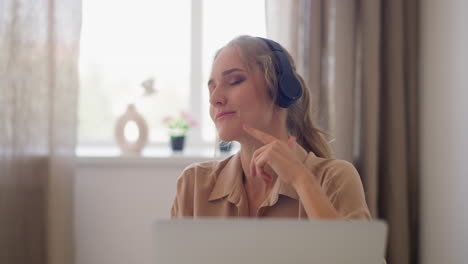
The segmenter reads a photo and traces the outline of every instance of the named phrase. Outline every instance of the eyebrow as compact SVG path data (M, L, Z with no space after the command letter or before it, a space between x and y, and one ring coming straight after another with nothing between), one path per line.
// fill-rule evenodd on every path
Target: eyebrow
M222 71L222 76L224 76L228 75L233 72L240 71L245 72L245 70L238 68L231 68L233 69L229 69L223 72ZM213 81L213 79L210 79L207 84L209 87L210 85Z

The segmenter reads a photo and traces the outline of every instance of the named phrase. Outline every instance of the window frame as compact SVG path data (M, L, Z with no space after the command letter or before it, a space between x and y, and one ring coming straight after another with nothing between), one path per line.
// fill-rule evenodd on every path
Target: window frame
M203 32L203 0L190 0L190 6L191 13L190 26L190 38L191 42L190 49L190 57L189 94L190 94L189 99L188 111L190 112L194 119L198 121L198 126L189 130L186 143L186 147L199 149L202 148L210 148L214 147L215 141L204 140L201 133L202 129L201 125L203 112L202 98L203 94L199 92L201 87L203 77L202 74L203 70L202 68L203 48L202 44ZM77 136L77 153L84 153L93 152L93 149L117 148L113 138L108 140L81 140L81 142ZM169 140L166 142L159 142L149 141L146 145L146 147L155 148L168 148Z
M205 139L202 134L203 128L203 117L206 113L202 89L206 89L203 85L203 9L204 0L190 0L191 23L190 28L190 54L189 93L189 98L188 111L198 123L198 126L189 130L185 145L185 149L189 149L189 151L200 150L215 149L216 139L212 140ZM79 140L79 137L77 136L76 154L80 156L85 156L89 153L92 157L95 150L106 149L118 150L118 148L113 138L106 140ZM144 149L170 149L168 136L168 141L162 142L148 141Z

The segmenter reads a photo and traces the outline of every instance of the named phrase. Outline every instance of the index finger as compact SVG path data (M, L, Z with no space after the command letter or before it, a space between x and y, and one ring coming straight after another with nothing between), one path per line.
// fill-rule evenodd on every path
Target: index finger
M267 144L276 140L277 140L277 138L269 134L255 128L251 127L246 124L243 124L243 127L246 132L263 143L266 144Z

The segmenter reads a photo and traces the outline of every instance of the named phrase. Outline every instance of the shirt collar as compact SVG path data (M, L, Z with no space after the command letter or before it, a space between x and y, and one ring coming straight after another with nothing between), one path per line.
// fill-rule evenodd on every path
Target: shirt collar
M239 201L244 188L242 182L243 172L240 157L240 151L234 155L228 158L227 162L224 167L217 168L212 172L218 174L215 185L210 194L208 201L213 201L227 196L228 201L237 204ZM299 201L299 197L295 189L291 185L284 182L280 179L278 179L272 189L270 196L267 200L269 206L275 205L279 198L279 195L283 195ZM302 147L298 146L296 150L307 157L303 162L307 162L307 160L315 158L315 154L311 152L307 153Z
M238 153L228 158L227 164L221 168L215 169L212 173L217 173L216 182L214 187L211 192L208 200L213 201L228 196L228 200L233 203L237 203L240 197L242 190L238 188L243 188L242 183L243 172L240 160L240 151Z

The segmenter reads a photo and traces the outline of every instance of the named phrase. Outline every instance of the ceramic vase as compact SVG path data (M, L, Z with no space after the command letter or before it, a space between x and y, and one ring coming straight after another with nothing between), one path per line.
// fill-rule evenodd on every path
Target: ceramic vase
M116 142L120 149L122 155L140 155L148 140L148 126L145 120L141 114L137 112L136 106L133 104L129 104L125 113L119 117L116 122L115 129L115 138ZM135 122L138 129L138 137L136 141L132 141L128 140L125 136L125 126L131 121Z

